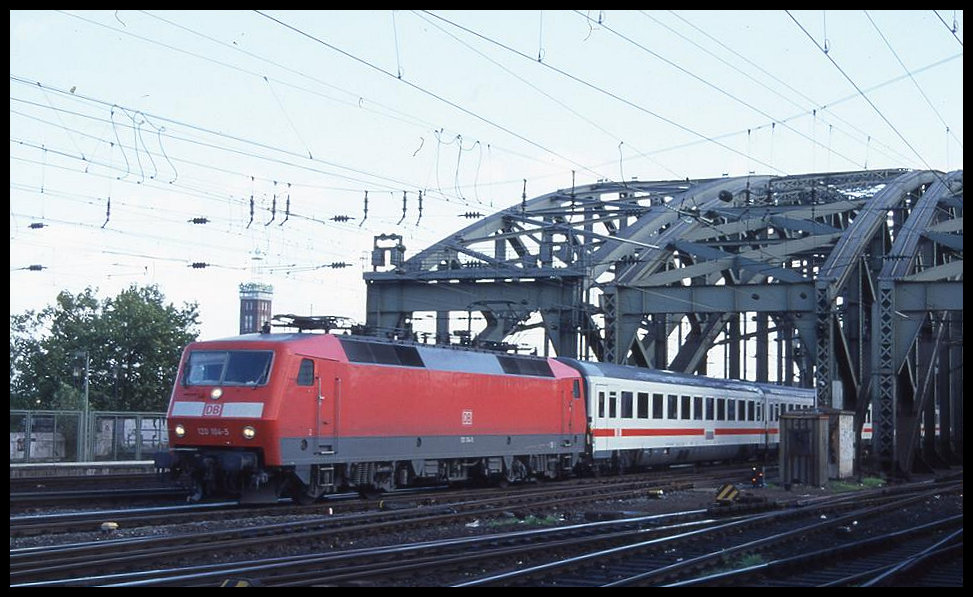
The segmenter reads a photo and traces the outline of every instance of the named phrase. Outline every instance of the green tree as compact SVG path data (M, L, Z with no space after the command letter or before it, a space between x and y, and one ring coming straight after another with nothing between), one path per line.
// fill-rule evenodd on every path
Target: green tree
M86 358L88 371L89 407L93 410L146 411L164 411L167 404L182 348L198 336L198 305L189 302L180 309L165 303L165 298L156 286L139 287L134 285L112 298L100 302L91 287L76 295L63 291L58 294L55 304L37 312L30 311L10 317L10 366L11 408L56 409L77 409L82 407Z

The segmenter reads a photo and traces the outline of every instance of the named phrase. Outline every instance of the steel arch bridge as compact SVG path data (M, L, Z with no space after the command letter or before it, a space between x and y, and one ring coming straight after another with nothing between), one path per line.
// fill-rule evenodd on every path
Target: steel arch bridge
M816 387L819 405L855 411L859 433L871 417L873 460L887 472L907 474L921 465L954 461L962 456L962 173L892 169L783 176L726 177L706 180L604 182L551 192L482 218L407 259L399 236L376 236L372 272L366 273L368 329L392 336L412 336L416 312L435 312L437 343L449 343L455 336L474 346L502 348L512 335L530 328L544 329L546 353L692 373L706 373L711 353L721 353L725 376ZM487 323L474 338L456 325L458 315L470 318L477 311Z

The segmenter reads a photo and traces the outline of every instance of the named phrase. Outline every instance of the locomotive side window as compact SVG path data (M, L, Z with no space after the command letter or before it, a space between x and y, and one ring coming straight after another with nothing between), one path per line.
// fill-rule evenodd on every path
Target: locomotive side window
M497 356L497 359L504 372L510 374L549 377L553 377L554 375L547 361L543 359L537 359L521 358L509 356Z
M267 383L273 355L272 351L242 351L194 351L190 353L184 376L184 384L189 385L262 385Z
M621 391L621 418L633 418L633 393L629 391Z
M652 415L654 419L662 419L664 411L663 402L663 394L658 393L654 393L653 396L653 415Z
M649 397L648 393L640 392L637 395L637 417L641 419L649 419Z
M424 363L416 348L412 346L363 341L341 338L339 340L349 360L356 363L367 363L415 367L425 367Z
M314 362L310 359L302 359L296 382L298 386L309 386L313 385L314 373Z

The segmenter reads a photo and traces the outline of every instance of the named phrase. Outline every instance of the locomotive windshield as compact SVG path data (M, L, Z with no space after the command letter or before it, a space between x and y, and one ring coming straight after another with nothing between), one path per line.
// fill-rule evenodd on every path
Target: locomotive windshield
M269 378L270 367L273 355L273 351L191 351L183 378L184 385L261 385L266 384Z

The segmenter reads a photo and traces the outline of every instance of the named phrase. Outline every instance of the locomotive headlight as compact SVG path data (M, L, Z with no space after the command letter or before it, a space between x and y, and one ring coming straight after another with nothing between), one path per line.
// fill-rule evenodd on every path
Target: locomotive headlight
M242 430L242 434L245 439L250 440L254 438L256 434L254 427L250 426L245 426Z
M177 424L174 429L175 435L180 438L184 437L186 432L185 427L181 424Z
M210 398L215 400L220 398L221 397L223 392L221 388L214 388L211 392L210 394Z

